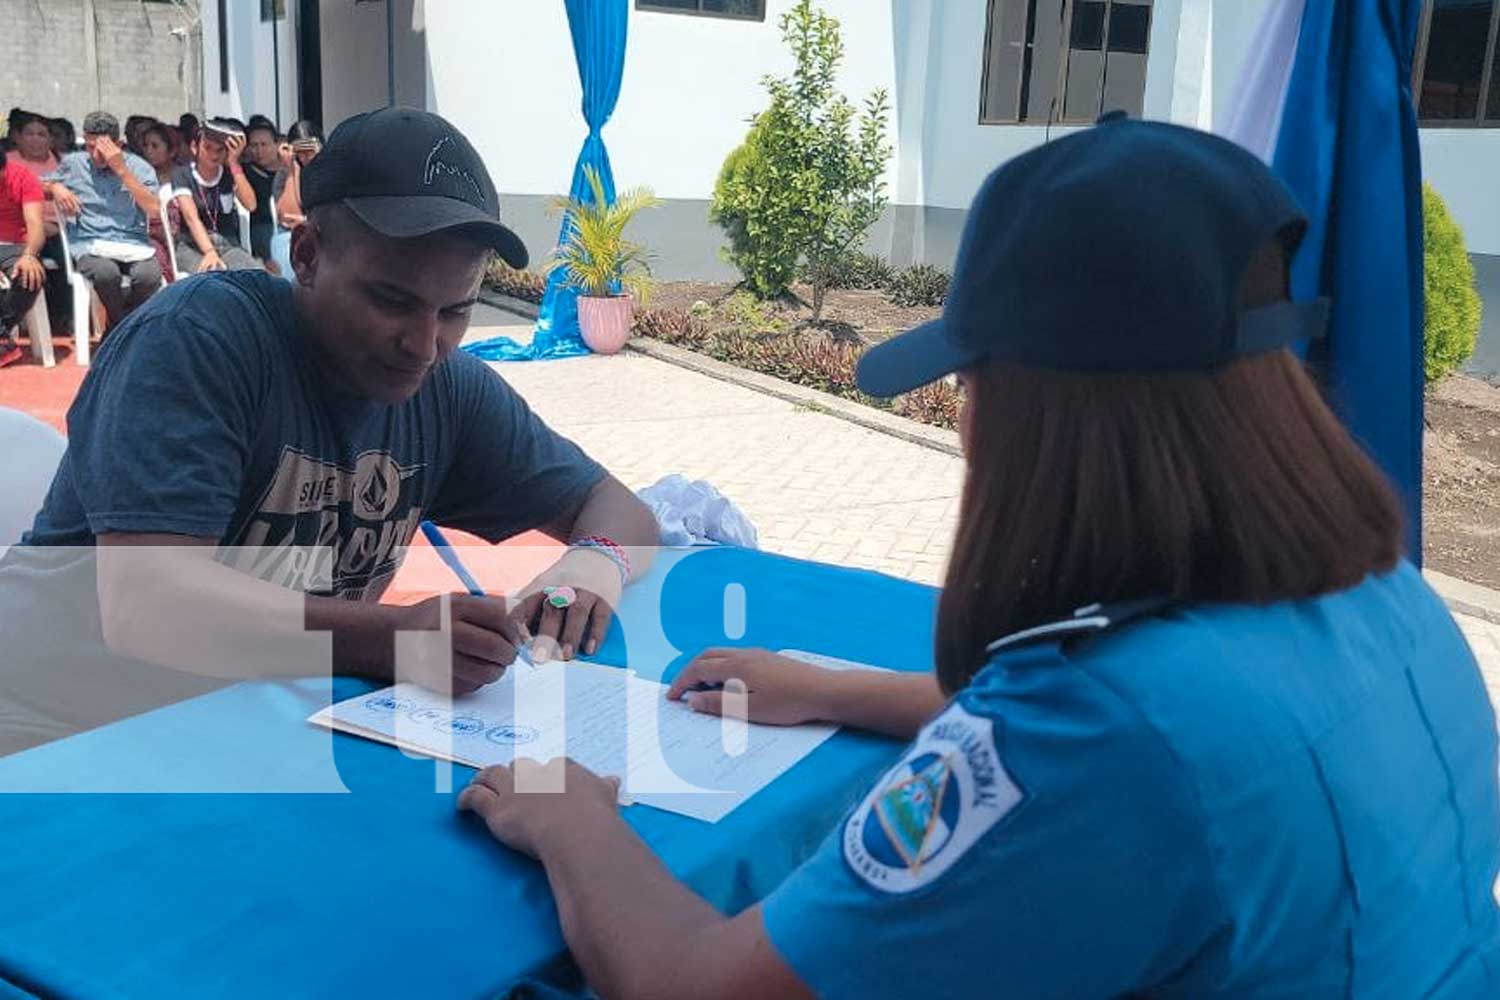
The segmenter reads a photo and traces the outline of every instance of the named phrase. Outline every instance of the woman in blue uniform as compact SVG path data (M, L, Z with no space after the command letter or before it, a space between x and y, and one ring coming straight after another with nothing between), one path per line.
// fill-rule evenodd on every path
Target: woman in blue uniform
M756 650L711 650L687 666L669 694L717 712L721 683L744 684L751 718L784 724L824 718L913 740L814 856L761 905L726 919L678 884L616 815L614 784L568 763L566 793L517 795L507 768L485 770L460 798L500 840L544 862L571 951L600 995L640 997L1500 997L1500 925L1492 892L1500 862L1495 719L1473 657L1444 606L1400 553L1401 517L1391 490L1331 413L1288 346L1322 331L1324 308L1288 302L1287 264L1306 226L1288 192L1258 160L1224 140L1165 124L1113 121L1026 153L995 172L974 201L944 318L869 351L858 372L867 392L891 396L956 371L966 392L962 427L968 466L959 525L937 619L936 677L832 673Z

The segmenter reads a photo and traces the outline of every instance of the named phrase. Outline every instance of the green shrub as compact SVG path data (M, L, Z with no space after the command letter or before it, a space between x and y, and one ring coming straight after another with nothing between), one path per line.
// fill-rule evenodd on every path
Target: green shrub
M1426 380L1435 382L1452 373L1473 355L1482 318L1482 303L1476 287L1473 266L1466 249L1462 230L1452 218L1440 196L1428 185L1424 185L1423 195L1425 250L1424 273L1426 315L1424 346Z
M895 271L884 257L862 252L851 252L836 259L820 273L812 265L804 264L799 270L799 276L804 282L815 285L819 276L828 289L867 290L882 290L888 287L895 275Z
M950 282L950 274L930 264L919 264L904 269L897 273L889 285L890 299L896 305L907 307L927 306L936 307L945 304Z
M886 207L884 170L892 151L885 141L890 106L885 90L874 91L861 113L834 85L844 52L838 21L815 8L812 0L800 0L781 19L780 28L794 60L791 77L763 79L771 102L755 119L745 143L727 157L716 186L710 217L725 229L729 242L725 255L740 271L751 290L764 299L782 296L796 275L799 262L805 261L813 278L813 319L819 320L833 263L856 247Z
M753 209L742 192L754 190L770 182L759 142L760 129L753 123L744 142L726 157L716 181L708 218L724 230L728 244L720 250L720 256L738 269L749 286L759 294L762 288L784 288L795 272L796 250L787 239L777 240L778 232L761 232L753 240L750 234L750 220Z

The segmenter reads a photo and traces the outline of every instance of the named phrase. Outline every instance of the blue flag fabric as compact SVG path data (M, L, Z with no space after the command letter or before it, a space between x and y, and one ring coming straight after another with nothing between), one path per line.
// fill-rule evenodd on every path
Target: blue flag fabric
M1310 213L1311 227L1293 268L1293 292L1296 299L1330 296L1334 310L1326 343L1314 346L1308 358L1323 375L1330 399L1349 428L1398 489L1408 517L1408 552L1420 563L1424 365L1423 233L1420 154L1411 82L1422 0L1307 0L1273 165Z
M599 175L607 200L612 203L616 193L610 160L601 133L616 107L623 77L628 25L628 0L565 0L575 57L582 86L582 111L589 130L576 164L570 189L572 198L586 202L592 199L584 168L592 167ZM524 345L504 336L469 345L465 349L487 361L550 359L590 353L581 338L577 313L577 291L564 286L561 269L550 274L531 344ZM567 238L572 218L565 215L559 237L559 244Z

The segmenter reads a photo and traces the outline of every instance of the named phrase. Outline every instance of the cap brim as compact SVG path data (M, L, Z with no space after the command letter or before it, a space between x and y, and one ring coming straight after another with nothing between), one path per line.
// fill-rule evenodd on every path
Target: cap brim
M941 318L922 325L870 348L859 360L856 371L856 382L862 391L874 397L890 397L906 393L966 367L980 360L980 356L956 343L949 335Z
M514 232L480 209L463 201L446 197L371 196L343 199L343 203L367 225L383 235L396 239L417 238L448 230L462 229L496 251L507 264L516 269L526 268L529 258L525 245Z

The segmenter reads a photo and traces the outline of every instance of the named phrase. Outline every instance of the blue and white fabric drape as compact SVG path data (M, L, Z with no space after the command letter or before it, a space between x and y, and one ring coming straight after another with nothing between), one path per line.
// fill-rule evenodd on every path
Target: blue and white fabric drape
M582 87L582 111L589 130L574 170L570 191L572 198L587 201L592 197L584 175L585 167L592 167L600 176L607 200L614 201L615 188L610 161L601 132L616 107L623 77L628 27L628 0L565 0L573 47ZM526 346L507 338L496 338L471 345L465 349L486 360L501 361L567 357L590 353L580 336L575 290L563 287L561 270L550 276L532 342ZM565 238L572 219L564 217L558 242Z
M1423 0L1275 0L1247 61L1225 133L1266 158L1299 198L1310 219L1310 228L1292 271L1295 298L1330 297L1333 309L1328 338L1309 352L1341 417L1399 490L1408 517L1408 555L1420 564L1424 363L1423 232L1420 153L1411 78Z

